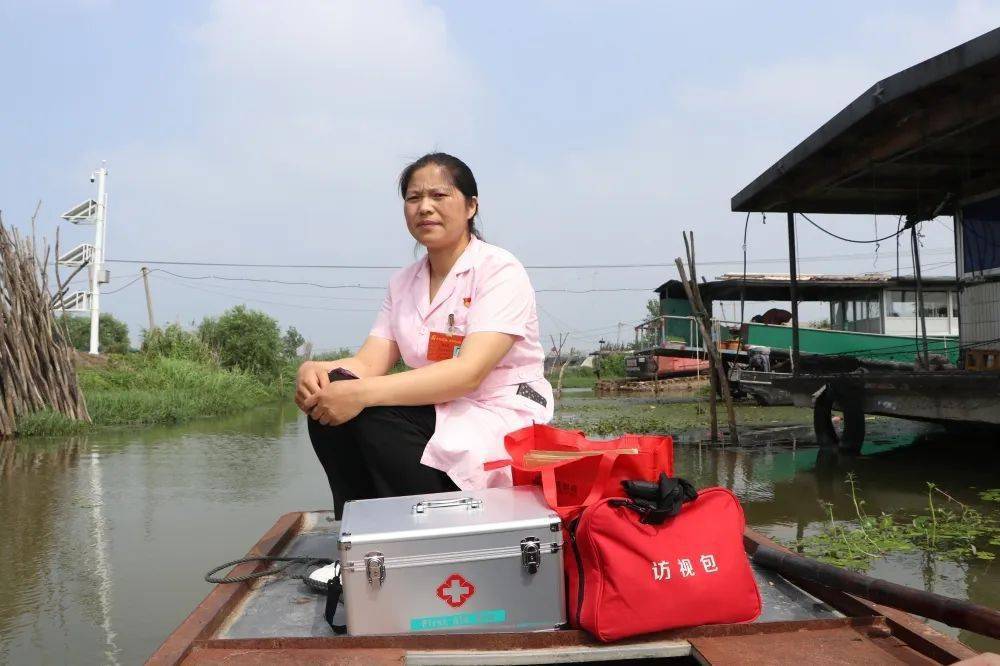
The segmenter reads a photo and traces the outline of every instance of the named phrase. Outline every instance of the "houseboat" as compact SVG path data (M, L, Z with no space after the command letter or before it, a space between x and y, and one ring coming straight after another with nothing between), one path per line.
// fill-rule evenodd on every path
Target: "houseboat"
M858 275L799 275L799 301L822 303L824 316L814 326L799 326L801 354L829 360L853 358L873 366L913 364L921 352L920 315L916 307L915 279L907 276L895 277L880 273ZM735 321L713 316L711 331L738 390L750 394L763 404L791 403L789 394L772 386L773 373L789 372L793 329L763 314L785 311L790 300L790 277L786 274L726 274L710 282L699 283L699 292L711 315L717 314L727 302L734 316L741 309L747 321ZM659 366L670 367L670 363L705 363L706 351L681 282L672 279L656 288L662 315L636 326L637 351L626 364L648 375L652 369L650 359L656 359ZM923 318L928 331L928 348L943 364L957 364L959 317L957 283L953 277L925 278Z
M864 433L864 414L878 414L955 426L1000 429L1000 164L995 157L1000 149L1000 28L994 30L876 83L732 197L731 209L740 212L786 213L792 317L792 376L774 381L800 405L813 405L815 431L820 442L857 450ZM930 349L921 344L924 363L919 371L901 372L888 369L861 374L840 368L806 368L799 362L805 333L797 312L802 283L796 274L796 223L803 217L830 235L840 235L808 216L822 213L897 216L903 223L895 236L908 241L915 261L917 313L926 309L929 289L921 278L919 227L941 216L953 218L959 313L958 369L934 368L929 362ZM831 408L844 411L845 430L842 439L833 431L829 417Z

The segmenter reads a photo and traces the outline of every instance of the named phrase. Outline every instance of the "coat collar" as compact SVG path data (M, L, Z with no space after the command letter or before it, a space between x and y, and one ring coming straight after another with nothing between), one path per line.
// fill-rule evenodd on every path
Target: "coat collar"
M416 276L417 292L417 310L421 317L425 319L445 301L450 297L456 288L455 277L472 269L483 243L473 235L469 243L452 268L441 285L432 302L428 303L430 268L429 258L425 256L421 262Z

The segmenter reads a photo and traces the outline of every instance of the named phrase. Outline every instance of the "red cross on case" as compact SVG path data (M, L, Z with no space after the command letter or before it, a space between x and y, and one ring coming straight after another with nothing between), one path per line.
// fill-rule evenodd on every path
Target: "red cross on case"
M456 573L449 576L437 589L437 596L443 600L451 607L456 608L461 606L470 598L475 594L475 586L459 574Z

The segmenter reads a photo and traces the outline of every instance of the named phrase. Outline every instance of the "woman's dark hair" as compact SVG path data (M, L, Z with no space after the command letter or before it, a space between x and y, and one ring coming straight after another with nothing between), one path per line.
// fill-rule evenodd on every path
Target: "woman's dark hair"
M448 171L453 184L467 199L471 197L478 197L478 187L474 176L468 165L458 158L446 153L436 152L424 155L406 167L401 174L399 180L400 195L405 198L409 183L414 173L425 166L432 165L438 166ZM477 205L476 213L468 221L468 232L481 240L482 236L475 225L475 221L478 216L479 210Z

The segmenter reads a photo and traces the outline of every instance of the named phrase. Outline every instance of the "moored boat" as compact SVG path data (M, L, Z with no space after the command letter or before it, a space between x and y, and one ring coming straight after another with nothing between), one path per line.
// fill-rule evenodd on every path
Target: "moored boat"
M611 644L600 644L582 631L570 630L493 634L460 633L354 637L334 635L323 616L325 598L306 587L301 580L281 576L215 587L188 617L169 636L149 660L150 664L201 664L233 660L240 663L409 664L488 664L585 663L643 659L670 659L680 663L734 664L755 663L896 663L919 664L950 663L976 655L973 650L906 613L875 604L830 587L802 580L794 581L755 565L754 569L763 601L763 613L756 623L692 627L643 636ZM250 549L249 556L299 556L336 557L338 525L329 511L287 513ZM748 556L762 548L781 549L761 535L747 529L744 540ZM265 569L266 563L239 564L229 575L241 576Z

